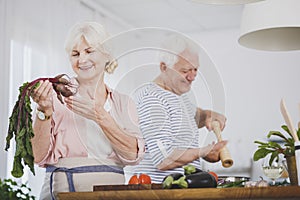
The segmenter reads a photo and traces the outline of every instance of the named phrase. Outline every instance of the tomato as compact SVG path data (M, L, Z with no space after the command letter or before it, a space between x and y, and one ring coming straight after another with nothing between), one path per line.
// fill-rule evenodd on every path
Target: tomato
M139 179L139 183L142 184L151 184L151 179L149 175L145 174L140 174Z
M133 175L130 179L128 183L129 184L139 184L139 180L137 175Z
M131 176L130 180L129 180L128 184L151 184L151 179L149 175L145 174L140 174L139 176L135 174L136 175Z
M208 173L212 175L215 179L218 183L218 176L215 172L211 171L208 171Z

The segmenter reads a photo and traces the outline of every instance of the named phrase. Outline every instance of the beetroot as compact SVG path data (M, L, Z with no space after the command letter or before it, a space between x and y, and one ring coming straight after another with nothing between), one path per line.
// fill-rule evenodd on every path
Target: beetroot
M32 150L31 138L34 136L32 125L31 104L30 97L33 90L38 87L39 81L43 81L48 80L53 84L53 88L55 91L60 102L63 103L62 96L68 97L75 94L77 91L77 86L71 83L67 75L62 74L52 78L39 78L31 82L27 82L22 85L19 89L19 94L17 102L16 102L11 115L9 119L9 126L7 135L6 140L6 145L5 150L7 151L10 147L10 140L15 136L16 145L16 149L14 158L13 169L11 173L13 176L18 178L23 175L23 165L28 165L32 173L35 174L34 169L34 158Z

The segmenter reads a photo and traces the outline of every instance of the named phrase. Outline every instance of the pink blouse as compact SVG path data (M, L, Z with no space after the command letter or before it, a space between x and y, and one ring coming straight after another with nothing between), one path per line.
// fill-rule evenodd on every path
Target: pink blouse
M109 107L108 111L118 124L120 128L122 128L126 134L131 134L137 139L138 149L136 160L128 160L119 155L111 148L110 143L97 124L95 127L91 129L87 128L87 124L96 123L91 120L82 117L69 110L65 105L61 104L54 95L54 111L51 124L52 124L50 142L50 146L47 154L41 162L37 163L40 167L45 167L48 165L55 165L60 158L77 157L89 157L89 148L87 143L92 143L93 149L96 149L97 155L97 159L102 159L120 166L131 165L135 165L141 160L144 153L144 143L138 125L138 117L135 105L131 98L126 95L119 93L108 88L109 93L108 98ZM87 142L91 132L90 130L95 130L95 128L100 129L99 133L102 137L89 139L90 142ZM97 133L93 132L94 135L98 136ZM98 156L99 151L101 155Z

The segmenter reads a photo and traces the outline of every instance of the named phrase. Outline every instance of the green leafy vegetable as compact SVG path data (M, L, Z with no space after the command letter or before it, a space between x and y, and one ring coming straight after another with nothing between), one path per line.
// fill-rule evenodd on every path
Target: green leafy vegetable
M15 177L21 177L23 174L23 169L22 160L26 166L27 164L34 175L35 174L34 169L34 159L31 145L30 140L34 135L32 126L31 113L32 112L30 99L29 95L32 90L39 85L34 83L30 89L29 88L30 83L26 82L19 89L19 94L18 99L13 109L12 114L9 119L9 123L8 134L6 138L6 145L5 150L7 151L10 147L10 141L15 134L16 148L12 172L10 173Z
M39 81L44 80L42 81L48 80L53 83L53 87L57 94L58 99L63 103L61 95L68 97L74 94L77 90L76 86L68 80L64 78L65 74L61 74L53 78L40 78L33 81L24 83L19 89L19 94L18 99L15 104L11 115L9 119L9 126L7 135L6 140L6 145L5 150L7 151L10 147L10 140L15 136L16 145L16 149L14 157L13 168L11 173L14 177L18 178L24 175L23 169L25 164L29 167L32 173L35 174L34 167L34 159L31 142L31 138L33 138L34 134L32 126L31 104L30 97L33 90L39 85ZM72 91L75 87L76 89Z
M246 182L246 180L240 180L242 181L230 182L225 183L221 184L218 184L217 188L223 188L238 187L244 187L244 182Z
M282 154L285 156L291 156L295 155L294 139L293 138L287 126L285 125L280 126L283 130L287 132L290 137L286 137L285 135L278 131L270 131L267 136L267 138L269 138L273 136L279 137L279 138L283 139L284 145L285 146L282 146L276 142L272 141L264 142L258 141L253 142L257 144L258 144L258 148L255 152L253 156L253 160L256 161L266 157L267 155L271 154L269 162L271 164L274 160L278 160L279 159L279 155ZM300 135L300 127L297 131L298 138Z
M36 198L32 195L30 195L31 189L25 184L19 184L16 182L10 179L6 179L2 180L0 178L0 199L3 200L33 200Z

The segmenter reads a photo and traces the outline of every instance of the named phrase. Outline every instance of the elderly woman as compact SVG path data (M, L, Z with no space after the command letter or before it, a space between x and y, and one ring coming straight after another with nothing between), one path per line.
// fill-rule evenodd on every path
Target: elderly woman
M65 47L70 59L72 67L77 76L70 80L79 86L76 95L64 98L64 105L59 101L53 91L52 83L48 81L41 82L32 96L37 105L37 114L34 120L34 131L35 135L32 141L33 151L36 163L42 167L46 167L46 175L40 198L45 199L54 198L57 192L76 191L92 191L93 185L114 184L123 184L125 181L123 169L125 165L135 165L141 160L144 149L143 141L140 136L138 125L138 120L135 105L129 97L111 89L104 83L104 72L112 73L117 65L104 43L108 36L104 29L100 24L93 22L78 23L72 28L66 41Z

